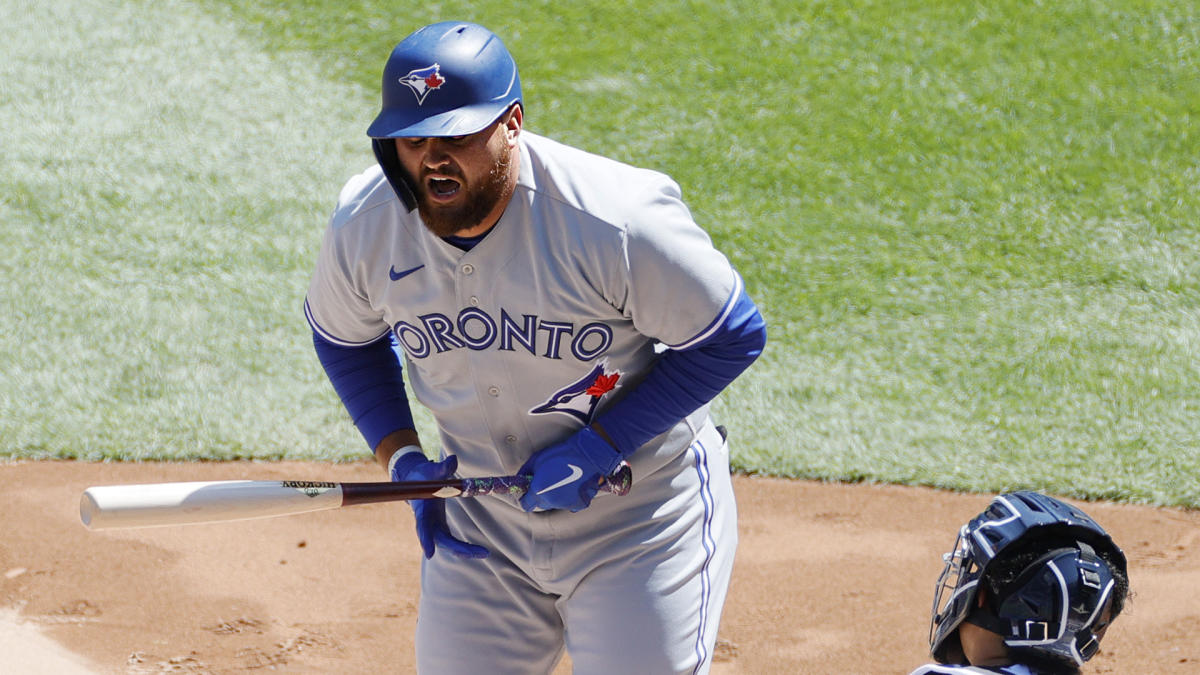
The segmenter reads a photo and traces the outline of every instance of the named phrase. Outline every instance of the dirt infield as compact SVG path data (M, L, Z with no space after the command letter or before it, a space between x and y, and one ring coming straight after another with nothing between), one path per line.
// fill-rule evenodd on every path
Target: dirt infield
M19 672L91 672L110 673L283 671L301 672L412 673L418 558L410 511L404 504L381 504L257 521L92 533L78 522L78 495L89 485L164 481L234 479L381 480L381 472L372 464L257 463L117 464L24 462L0 464L3 545L0 557L0 631L6 664L31 664ZM989 496L885 486L823 484L737 476L741 538L733 584L721 628L716 673L904 674L924 661L932 585L957 527L988 504ZM1161 674L1200 673L1200 512L1092 503L1083 505L1127 550L1134 597L1105 640L1103 652L1089 664L1088 673ZM613 672L638 672L634 663Z

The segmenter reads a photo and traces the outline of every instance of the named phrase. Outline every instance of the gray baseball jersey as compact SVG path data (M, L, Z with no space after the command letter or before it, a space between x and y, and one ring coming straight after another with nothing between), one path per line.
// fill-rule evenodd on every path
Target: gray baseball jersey
M641 376L654 357L655 340L675 348L704 338L738 288L739 278L702 229L695 225L673 181L660 173L631 167L524 132L519 179L515 194L497 225L473 250L465 252L427 231L415 211L405 212L377 166L354 178L344 188L324 241L305 306L311 325L326 340L346 347L368 343L391 331L403 347L414 396L435 415L446 453L458 455L462 475L497 475L515 472L533 452L572 433ZM642 476L688 444L681 436L665 449L668 456L655 458L656 449L644 448L631 459ZM694 429L708 412L701 409L692 416Z
M593 155L524 131L520 135L520 168L516 191L496 226L468 252L430 233L416 213L404 210L378 166L352 178L343 189L324 240L305 304L309 323L325 340L344 346L366 345L391 332L403 349L413 396L435 416L445 454L458 455L461 476L512 474L535 452L576 432L644 377L660 349L689 347L715 332L741 290L741 279L683 205L678 187L668 176ZM462 597L467 587L483 592L515 574L542 593L577 599L569 613L589 629L575 634L572 661L602 669L606 652L616 646L635 664L656 664L653 672L703 672L708 668L736 545L735 512L724 441L716 434L705 405L633 454L634 492L624 498L603 494L581 513L525 514L507 496L452 501L446 505L452 531L493 549L490 559L466 561L442 554L424 562L417 651L421 669L439 673L473 655L491 672L536 672L535 663L498 664L464 646L468 636L538 645L551 665L563 640L561 618L540 622L541 635L528 625L531 599L498 592L468 619L425 597ZM658 612L674 637L613 619L615 610ZM668 610L656 600L671 596L691 599ZM693 608L694 616L677 616L680 607Z

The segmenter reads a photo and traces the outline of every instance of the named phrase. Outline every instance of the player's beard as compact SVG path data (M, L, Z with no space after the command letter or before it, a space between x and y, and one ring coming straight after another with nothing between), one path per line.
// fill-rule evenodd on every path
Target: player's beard
M479 185L471 186L459 181L464 194L458 203L451 205L433 203L427 198L428 185L422 180L417 191L418 213L427 228L439 237L448 237L477 226L489 215L496 205L510 198L514 189L508 178L512 162L512 149L507 149L497 159L483 181Z

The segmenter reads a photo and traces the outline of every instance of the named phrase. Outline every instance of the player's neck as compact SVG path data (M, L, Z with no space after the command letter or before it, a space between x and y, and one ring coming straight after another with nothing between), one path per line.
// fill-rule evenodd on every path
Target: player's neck
M959 635L965 657L971 665L983 667L994 667L1011 665L1012 661L1002 637L998 634L968 622L964 622L959 628Z
M455 235L441 238L446 242L464 251L469 251L485 237L486 233L472 237L463 237Z

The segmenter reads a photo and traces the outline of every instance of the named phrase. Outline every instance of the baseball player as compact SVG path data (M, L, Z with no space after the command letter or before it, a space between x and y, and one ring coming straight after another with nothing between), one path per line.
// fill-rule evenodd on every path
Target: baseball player
M1112 621L1121 613L1129 587L1124 554L1107 533L1082 510L1045 495L1026 491L997 496L988 508L961 528L954 550L946 555L946 565L936 585L930 633L931 653L938 663L918 667L911 675L998 673L1009 675L1072 675L1099 650L1100 642Z
M381 110L368 129L378 163L345 184L327 230L304 305L319 359L353 420L393 480L519 474L532 476L525 494L413 503L423 558L416 646L418 669L425 673L549 673L567 649L577 672L704 673L709 669L736 545L736 516L724 431L710 419L708 403L756 359L765 345L765 324L737 273L692 218L671 178L566 146L523 130L524 106L516 63L498 37L478 24L446 21L421 28L396 45L384 67ZM443 452L436 462L426 457L414 427L397 353L404 356L413 395L436 419ZM631 492L621 497L597 489L626 462L635 476Z

